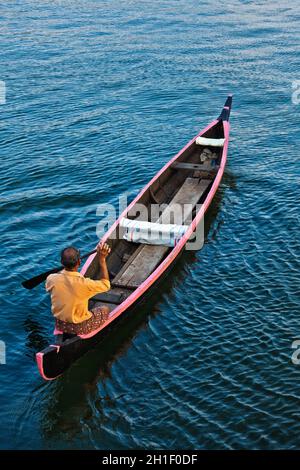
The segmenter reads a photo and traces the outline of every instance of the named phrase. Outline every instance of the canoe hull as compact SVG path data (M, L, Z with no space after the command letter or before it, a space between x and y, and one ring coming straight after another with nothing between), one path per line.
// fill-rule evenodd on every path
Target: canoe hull
M120 305L116 305L107 323L97 331L81 337L77 336L66 340L60 345L57 344L51 345L36 355L37 364L41 376L46 380L53 380L62 374L66 370L77 360L88 351L100 343L125 316L129 315L146 300L163 280L171 270L183 251L187 242L197 228L204 216L217 190L223 175L227 157L227 153L229 138L229 118L231 107L232 98L229 96L218 119L212 122L196 136L172 159L159 171L145 187L108 231L105 235L102 240L107 241L120 222L122 216L126 216L127 213L163 174L187 151L195 144L196 137L206 135L213 129L222 126L222 131L225 138L225 142L220 159L219 168L206 195L200 211L195 216L186 233L178 243L144 282L129 295ZM87 260L82 269L81 273L90 277L88 272L94 261L95 254Z

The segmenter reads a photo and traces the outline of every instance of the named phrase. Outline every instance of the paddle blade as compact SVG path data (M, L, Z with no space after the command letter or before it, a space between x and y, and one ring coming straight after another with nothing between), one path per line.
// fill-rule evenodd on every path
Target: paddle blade
M47 277L51 274L57 273L58 272L62 270L63 268L61 265L59 268L55 268L46 272L40 274L28 280L23 281L22 284L23 287L30 290L32 289L41 283L46 280Z

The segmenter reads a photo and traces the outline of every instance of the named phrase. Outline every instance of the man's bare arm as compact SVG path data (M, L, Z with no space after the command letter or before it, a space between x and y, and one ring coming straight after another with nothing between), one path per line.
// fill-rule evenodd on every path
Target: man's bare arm
M99 243L97 247L97 251L100 269L100 279L104 279L109 281L109 275L106 262L106 257L110 254L111 250L107 243L103 243L105 244Z

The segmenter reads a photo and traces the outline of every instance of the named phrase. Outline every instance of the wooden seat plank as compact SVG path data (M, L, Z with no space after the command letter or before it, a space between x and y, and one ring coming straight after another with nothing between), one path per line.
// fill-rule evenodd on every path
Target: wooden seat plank
M142 249L139 253L133 260L126 268L123 272L119 279L115 278L113 281L113 286L122 286L130 288L135 288L139 286L154 270L157 267L161 260L168 251L169 247L161 245L142 245Z
M175 169L191 171L192 170L204 171L205 172L212 171L216 171L216 167L212 167L210 162L205 162L201 164L193 163L180 162L176 162L171 165L171 167Z
M141 244L128 260L112 282L112 285L121 287L136 288L151 274L161 261L169 249L169 247L161 245L155 245ZM157 221L159 223L171 223L172 216L178 207L178 205L182 207L182 222L176 220L176 223L184 223L191 215L193 209L210 184L212 180L193 178L186 178L184 183L175 195L170 203L165 209Z
M211 182L211 180L194 178L186 178L185 182L165 209L162 214L158 220L158 223L170 223L183 224L188 219L192 212L194 207ZM178 206L181 206L182 210L182 216L181 220L174 220L172 216L177 210Z

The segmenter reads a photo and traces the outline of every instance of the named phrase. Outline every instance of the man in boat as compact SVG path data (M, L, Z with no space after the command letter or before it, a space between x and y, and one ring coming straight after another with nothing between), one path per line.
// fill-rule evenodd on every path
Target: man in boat
M46 289L51 295L52 310L56 323L56 329L65 333L72 334L87 334L98 328L107 320L109 313L108 307L104 306L97 307L89 311L88 308L88 299L99 293L110 290L110 284L108 271L106 263L106 258L111 251L108 245L99 243L97 247L97 254L99 262L100 274L100 280L93 280L83 276L78 271L81 262L80 257L80 252L74 247L68 247L61 251L61 262L64 267L64 269L58 273L49 275L46 281Z

